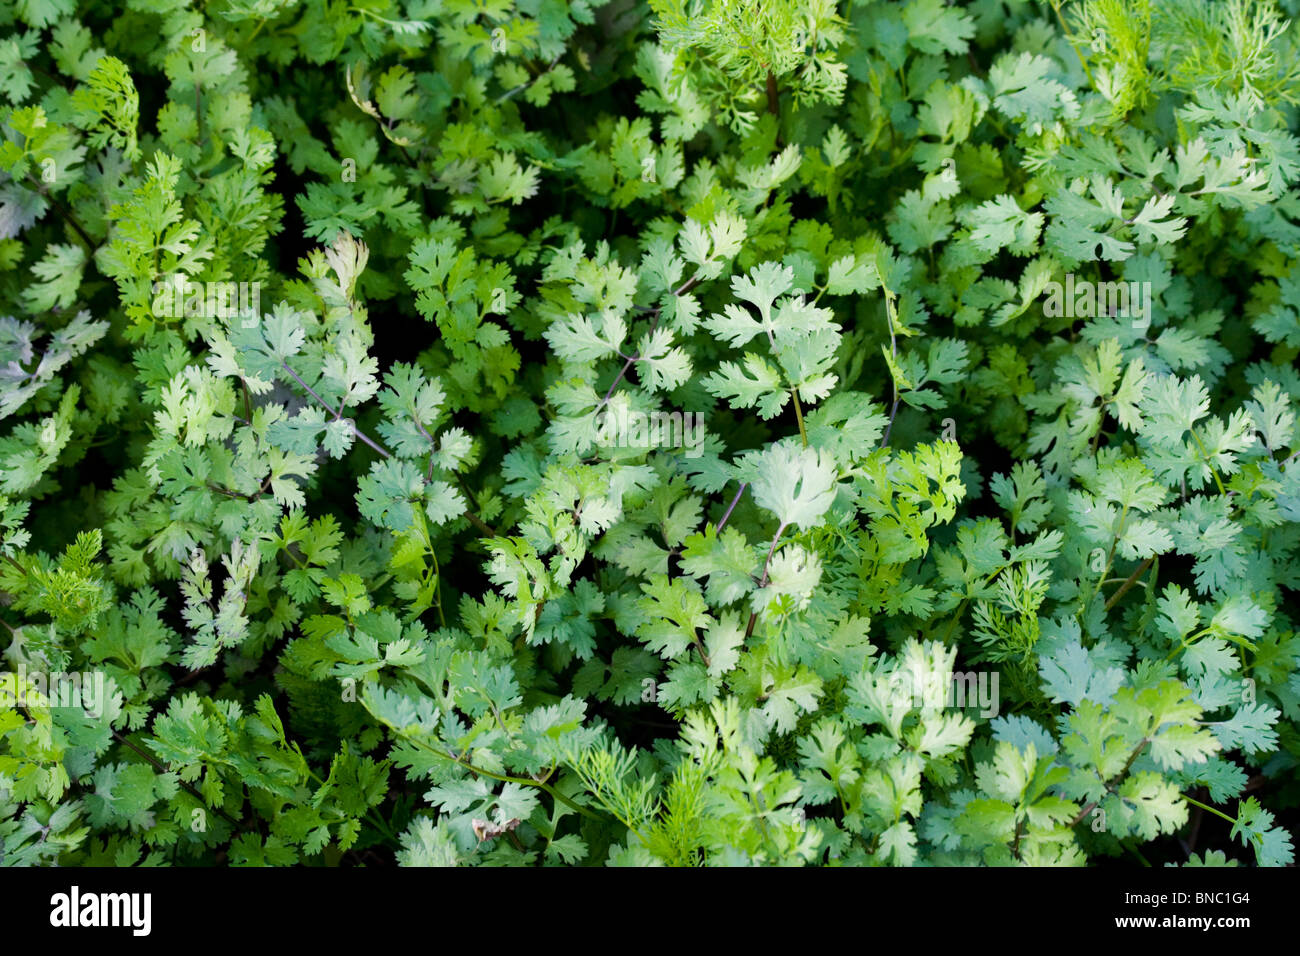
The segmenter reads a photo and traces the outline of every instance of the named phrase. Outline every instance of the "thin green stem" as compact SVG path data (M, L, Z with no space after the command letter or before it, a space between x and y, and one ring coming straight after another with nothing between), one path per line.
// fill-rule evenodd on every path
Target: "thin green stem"
M897 311L894 303L895 297L892 291L882 283L882 290L886 300L886 313L890 342L890 350L891 362L897 360L897 342L895 328L895 320L897 316ZM900 396L894 369L891 364L890 372L893 391L893 401L887 426L882 437L881 448L887 447L900 403Z
M1184 794L1183 796L1187 803L1199 808L1204 811L1215 815L1221 818L1227 822L1236 826L1239 821L1235 818L1230 816L1214 807L1201 802Z
M1172 660L1175 656L1189 647L1199 638L1211 632L1211 628L1207 627L1199 631L1184 639L1181 644L1170 652L1165 659L1166 662Z
M327 402L286 363L281 361L282 368L310 395L338 420L341 416L342 408L336 409ZM357 428L355 421L348 419L348 423L353 435L385 458L392 458L392 454ZM497 532L475 514L467 510L462 515L487 536L496 538ZM424 431L418 420L417 427Z
M1122 844L1126 850L1134 855L1144 867L1150 868L1151 864L1136 847L1127 842L1123 842Z
M720 533L730 518L733 511L743 495L748 485L748 482L742 482L736 494L716 527L715 531Z
M258 35L267 22L267 19L261 19L256 25L254 30L245 41L241 44L240 48L241 52L247 48Z
M1210 462L1210 458L1208 452L1200 438L1193 427L1190 432L1195 443L1213 478L1221 496L1226 496L1227 492L1216 470Z
M168 773L160 762L135 745L119 732L111 730L113 737L120 743L140 756L161 773ZM176 782L200 803L203 807L208 807L206 799L193 786L178 778ZM230 816L219 807L209 807L236 829L247 829L245 826Z
M1104 610L1109 611L1120 598L1132 587L1136 585L1147 587L1146 583L1138 580L1154 562L1154 556L1147 559L1124 580L1120 588L1116 590L1106 602ZM1103 584L1109 582L1103 580Z
M1096 85L1087 62L1072 32L1066 23L1061 11L1060 0L1049 0L1066 38L1074 50L1087 77L1091 86L1095 89Z
M797 388L791 388L791 394L799 432L802 442L803 447L807 448L809 444Z
M777 545L787 525L782 522L778 528L771 542L764 564L761 579L759 585L760 589L767 586L770 561ZM746 639L752 636L758 612L752 612L748 621L745 634Z
M97 247L86 231L70 210L59 201L45 186L38 182L29 174L27 179L36 186L38 193L44 197L64 220L71 226L90 254L94 253Z
M426 743L399 730L391 724L387 724L394 733L437 756L457 764L473 774L504 782L514 783L518 785L536 787L581 815L592 819L599 820L598 816L575 802L545 782L533 779L496 773L476 766L451 754Z

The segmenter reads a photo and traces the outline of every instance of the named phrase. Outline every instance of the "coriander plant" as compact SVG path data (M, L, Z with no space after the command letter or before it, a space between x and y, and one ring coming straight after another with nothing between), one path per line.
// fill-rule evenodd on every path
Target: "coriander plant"
M0 864L81 866L600 865L1050 866L1287 866L1300 791L1300 191L1299 0L206 0L0 0Z

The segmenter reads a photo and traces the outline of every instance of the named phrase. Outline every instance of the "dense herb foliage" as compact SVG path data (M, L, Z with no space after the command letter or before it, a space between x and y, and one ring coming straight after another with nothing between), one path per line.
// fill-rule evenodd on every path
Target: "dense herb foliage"
M1300 750L1300 464L1297 438L1300 338L1300 37L1295 0L649 0L0 0L0 861L12 865L911 865L1288 865Z

